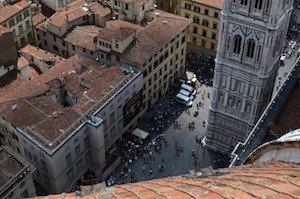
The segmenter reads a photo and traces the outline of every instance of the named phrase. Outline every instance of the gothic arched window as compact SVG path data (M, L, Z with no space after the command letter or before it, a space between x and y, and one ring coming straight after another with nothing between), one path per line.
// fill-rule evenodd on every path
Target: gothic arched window
M239 54L240 54L241 49L242 37L239 35L235 35L234 40L234 53Z
M247 43L247 47L246 56L249 58L253 58L254 56L255 47L256 45L254 39L249 39Z
M256 9L260 9L261 11L262 7L262 3L263 5L262 0L255 0L254 8Z
M248 5L248 0L241 0L240 3L242 5L246 5L244 6Z

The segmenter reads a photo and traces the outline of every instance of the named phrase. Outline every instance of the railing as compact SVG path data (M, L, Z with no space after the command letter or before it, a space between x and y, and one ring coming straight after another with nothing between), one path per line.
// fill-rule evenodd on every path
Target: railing
M251 132L250 133L247 138L244 142L239 142L236 146L231 154L231 160L230 167L243 164L251 153L259 146L260 146L262 142L269 130L268 126L271 122L275 120L292 92L297 82L300 72L300 57L294 62L295 65L281 88L274 98L268 105Z

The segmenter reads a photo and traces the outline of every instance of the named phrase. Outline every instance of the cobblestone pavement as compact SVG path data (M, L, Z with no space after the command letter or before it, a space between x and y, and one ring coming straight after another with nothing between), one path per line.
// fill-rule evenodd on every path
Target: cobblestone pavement
M199 91L192 107L188 109L179 104L174 101L176 93L170 93L165 96L150 110L146 114L139 122L138 127L150 133L152 138L148 143L155 142L156 146L161 145L161 149L156 151L152 148L148 151L139 154L136 158L130 158L130 160L124 163L115 176L116 176L116 184L159 178L169 176L173 176L187 173L196 166L199 168L209 167L207 166L219 167L222 163L217 161L222 159L220 155L202 148L201 144L196 142L196 136L204 137L207 121L206 122L210 101L209 96L210 98L211 87L203 85L197 90ZM202 102L202 106L198 110L198 116L194 117L194 114L197 110L197 103ZM163 133L163 139L160 141L154 137ZM189 130L189 123L194 122L194 130ZM180 128L175 127L174 123L177 123ZM181 151L179 155L175 152ZM178 146L176 151L176 145Z

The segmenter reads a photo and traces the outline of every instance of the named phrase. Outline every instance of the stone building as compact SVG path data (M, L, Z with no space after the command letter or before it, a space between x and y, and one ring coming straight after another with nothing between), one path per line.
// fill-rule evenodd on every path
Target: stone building
M20 0L22 1L17 1L9 3L3 3L1 7L0 8L0 25L1 25L8 28L13 34L15 45L17 49L18 49L33 41L32 24L32 12L30 6L30 2L26 0Z
M217 46L219 35L220 27L221 29L220 22L220 18L222 6L224 0L181 0L177 3L178 5L175 12L176 14L193 20L193 23L190 25L188 33L188 52L193 53L197 55L200 53L204 54L208 56L214 55L216 54Z
M17 56L17 52L16 48L14 44L13 34L9 29L4 27L0 25L0 77L5 76L3 75L9 76L8 73L10 74L15 73L17 62L18 57ZM9 82L10 81L6 82L9 83ZM14 76L16 75L11 75ZM3 86L2 84L1 87Z
M178 0L155 0L154 4L155 3L157 7L157 9L166 11L167 12L176 14L175 13L175 12L177 5Z
M190 24L190 20L168 13L158 10L152 11L153 7L148 6L149 2L145 3L145 10L135 19L128 19L129 15L122 20L110 20L116 14L110 6L115 7L110 4L101 4L97 2L87 2L84 0L73 1L65 10L56 13L44 22L37 26L40 31L41 44L42 48L65 57L71 56L77 54L98 60L108 65L129 64L141 68L144 72L144 83L143 104L146 109L156 102L180 76L185 71L186 51L187 40L186 37L187 29ZM72 19L66 20L69 15L75 16ZM141 17L143 17L142 23L139 23Z
M213 84L213 94L208 121L208 126L206 136L203 140L204 145L211 149L219 151L223 153L230 153L239 141L244 141L256 123L269 101L271 96L275 78L279 65L279 61L283 48L286 35L293 6L293 2L280 0L276 1L264 1L260 0L244 1L233 1L225 0L222 12L221 32L216 61L214 81Z
M35 172L35 168L27 161L18 154L8 147L4 146L5 147L0 147L0 199L16 199L23 198L32 197L36 196L36 191L34 186L33 177L33 173Z
M88 171L92 171L96 179L103 180L118 166L121 158L117 152L119 147L117 142L128 129L137 122L138 118L142 115L142 72L132 67L124 66L110 66L102 65L89 58L75 55L68 59L60 61L57 65L47 70L33 80L22 79L12 83L8 87L1 90L0 104L1 126L1 140L10 147L14 143L18 146L14 149L35 166L37 170L34 179L37 185L49 193L56 193L73 189L79 179Z

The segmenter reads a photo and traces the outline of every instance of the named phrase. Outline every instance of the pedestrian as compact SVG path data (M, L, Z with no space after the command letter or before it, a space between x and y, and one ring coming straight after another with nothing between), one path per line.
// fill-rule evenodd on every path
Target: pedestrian
M144 173L146 168L143 164L142 169L143 174Z

